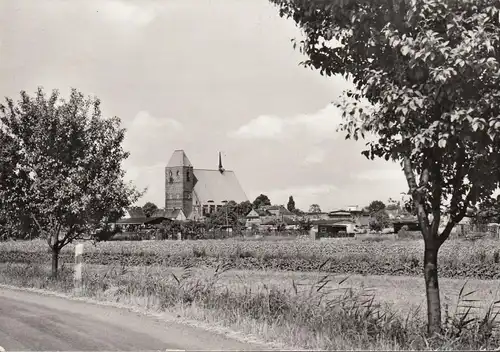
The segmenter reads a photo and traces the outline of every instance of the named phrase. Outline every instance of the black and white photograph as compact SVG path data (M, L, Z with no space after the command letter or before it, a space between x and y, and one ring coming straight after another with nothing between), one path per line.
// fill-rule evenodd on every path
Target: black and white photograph
M437 351L500 351L500 0L0 0L0 351Z

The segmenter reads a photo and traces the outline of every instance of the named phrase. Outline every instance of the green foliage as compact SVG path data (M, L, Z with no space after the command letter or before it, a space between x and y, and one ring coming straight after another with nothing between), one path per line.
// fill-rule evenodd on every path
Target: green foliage
M86 98L73 88L68 101L61 99L57 90L53 92L48 98L40 87L33 97L22 91L20 100L16 102L7 97L5 105L0 105L0 164L9 166L0 168L0 202L7 216L15 218L23 214L48 242L55 255L66 245L76 239L85 236L94 236L104 230L108 224L118 219L122 214L122 209L131 205L139 198L140 194L133 186L123 181L124 172L121 167L122 163L128 156L121 146L126 131L120 127L120 120L115 117L107 119L101 116L100 101L96 98Z
M368 209L370 214L373 214L385 209L386 207L386 206L383 202L379 200L374 200L376 201L373 201L369 204Z
M143 211L146 217L150 217L158 208L155 203L150 202L146 202L142 208Z
M270 206L271 204L271 202L267 195L261 194L254 200L253 204L253 208L256 209L260 208L262 206Z
M295 206L295 202L293 198L293 196L290 196L287 204L287 208L290 212L294 212L296 210Z

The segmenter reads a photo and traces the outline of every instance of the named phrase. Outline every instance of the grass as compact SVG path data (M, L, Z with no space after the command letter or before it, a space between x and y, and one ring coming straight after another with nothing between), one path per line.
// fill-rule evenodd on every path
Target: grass
M344 278L333 278L306 273L311 281L299 282L300 277L291 276L290 285L286 287L276 278L277 273L268 273L267 280L259 286L253 284L261 279L244 272L233 271L227 266L220 266L213 270L201 271L195 268L181 268L170 271L159 267L130 268L123 266L106 267L102 266L86 266L84 272L84 296L109 301L117 301L149 309L167 310L189 318L217 324L255 335L269 341L277 341L290 348L313 349L341 349L412 350L416 349L475 350L496 348L499 343L495 322L496 304L475 318L471 314L474 308L467 312L472 303L470 294L465 290L460 290L455 305L445 312L445 327L443 335L431 340L425 338L425 323L418 311L411 311L406 314L397 313L394 305L377 303L377 294L367 287L357 287ZM18 286L40 288L69 293L74 285L71 267L63 266L60 271L60 278L56 281L48 278L50 266L37 264L0 264L0 282ZM238 284L236 277L247 274L242 279L247 285Z

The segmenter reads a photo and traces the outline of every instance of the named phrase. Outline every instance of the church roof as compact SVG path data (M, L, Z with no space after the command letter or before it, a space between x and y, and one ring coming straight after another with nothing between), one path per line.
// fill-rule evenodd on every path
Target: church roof
M193 171L196 181L194 188L195 197L197 198L200 204L205 204L210 200L214 201L214 204L222 204L222 201L234 201L238 203L249 200L248 199L239 182L234 172L226 170L222 173L218 170L198 169L194 169Z
M192 165L188 158L183 150L175 150L170 159L167 165L167 167L172 167L187 166L191 167Z

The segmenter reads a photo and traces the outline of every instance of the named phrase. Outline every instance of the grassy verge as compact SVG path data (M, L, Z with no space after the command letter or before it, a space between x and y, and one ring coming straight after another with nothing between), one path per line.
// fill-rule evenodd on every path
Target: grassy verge
M471 305L470 295L461 291L456 310L445 313L445 329L443 335L431 340L425 338L425 324L416 311L406 315L396 314L391 306L377 304L373 293L366 289L344 286L345 282L337 282L338 289L328 288L329 279L323 277L307 287L301 287L294 282L291 289L268 285L259 288L237 287L220 281L229 267L219 266L209 274L197 275L192 267L173 272L167 277L157 268L142 268L141 275L124 266L107 267L101 267L97 270L89 266L84 272L85 296L103 300L123 302L146 308L172 311L187 317L225 325L231 328L256 335L269 341L281 341L291 348L322 349L351 349L404 350L425 349L468 350L495 349L499 344L495 321L495 305L480 318L471 318L466 308ZM72 269L68 266L61 268L59 281L48 279L49 266L38 264L0 264L0 283L26 287L40 288L69 293L72 289Z

